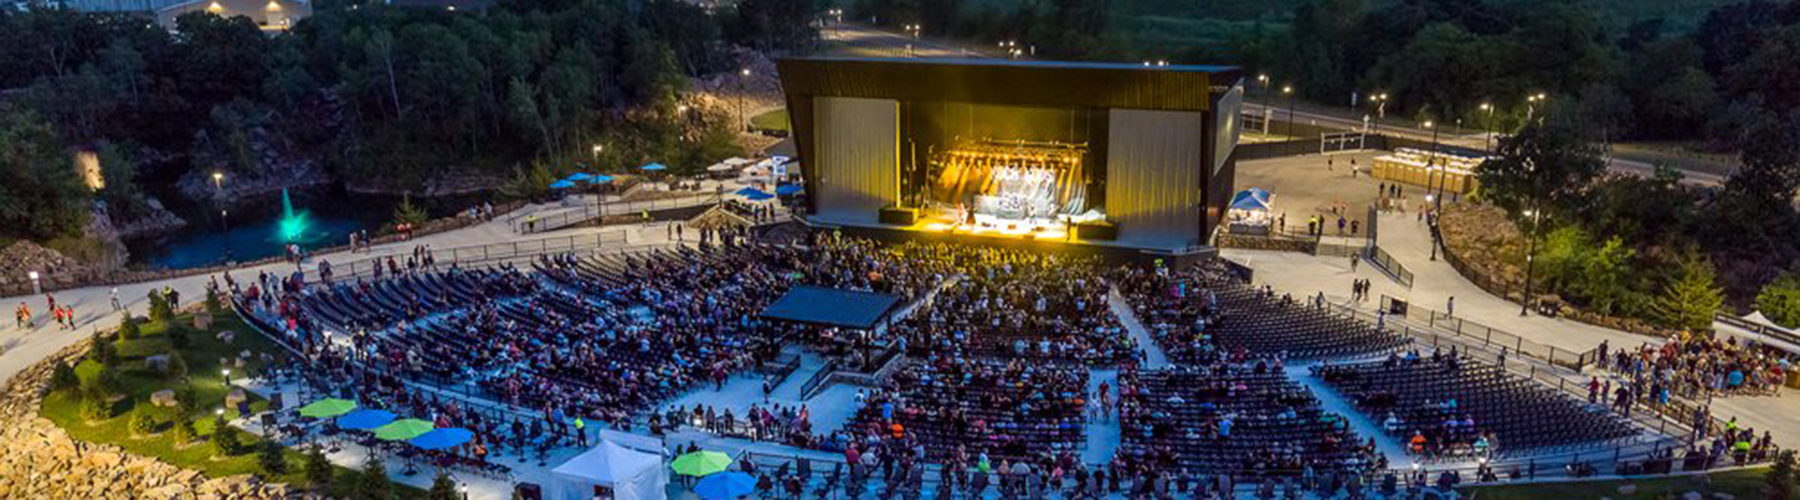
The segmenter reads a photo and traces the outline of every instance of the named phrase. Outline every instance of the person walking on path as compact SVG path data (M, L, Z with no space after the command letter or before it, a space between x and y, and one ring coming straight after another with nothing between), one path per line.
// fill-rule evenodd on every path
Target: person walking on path
M25 302L21 301L15 309L15 313L16 327L22 329L29 329L33 327L30 309Z
M1446 317L1454 317L1455 303L1455 296L1450 296L1447 300Z
M117 286L110 289L110 301L114 311L119 311L123 310L122 304L119 298Z
M1357 272L1360 258L1354 254L1350 256L1350 265L1352 273Z

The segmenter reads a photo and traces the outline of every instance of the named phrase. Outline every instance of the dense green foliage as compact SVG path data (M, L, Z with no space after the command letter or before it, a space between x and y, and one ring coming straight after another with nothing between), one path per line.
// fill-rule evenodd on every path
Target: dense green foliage
M0 237L46 239L72 234L83 225L88 200L99 199L126 216L143 208L140 170L156 169L164 179L195 171L255 176L266 168L260 146L319 163L342 179L410 190L433 176L460 173L504 176L521 165L544 164L563 174L579 168L607 172L659 160L678 172L691 171L736 151L729 119L706 113L675 113L677 97L688 77L737 68L728 53L734 44L772 51L805 49L817 43L810 19L818 8L811 0L753 0L713 12L680 0L562 0L545 2L504 1L481 13L340 2L323 3L285 34L265 35L250 19L191 12L178 19L175 33L136 17L49 9L0 10L0 79L0 114ZM68 147L92 148L102 160L105 187L92 193L73 174ZM595 144L607 144L604 156L590 153Z
M1779 325L1790 328L1800 328L1800 275L1789 273L1782 276L1763 288L1756 298L1757 309L1767 318Z

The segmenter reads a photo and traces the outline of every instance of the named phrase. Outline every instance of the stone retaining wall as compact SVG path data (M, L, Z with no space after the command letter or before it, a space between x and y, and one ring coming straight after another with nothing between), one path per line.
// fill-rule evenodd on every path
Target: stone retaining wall
M270 499L311 497L278 483L265 483L255 476L242 475L210 479L199 471L183 469L152 458L131 454L116 446L77 441L49 420L38 415L39 404L46 391L55 360L76 360L86 352L91 339L66 348L19 373L7 382L0 396L0 498L61 499Z

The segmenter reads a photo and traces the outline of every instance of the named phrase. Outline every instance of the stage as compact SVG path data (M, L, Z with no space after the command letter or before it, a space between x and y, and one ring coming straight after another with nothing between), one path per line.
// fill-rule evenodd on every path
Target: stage
M1234 189L1237 118L1243 91L1242 72L1234 67L1028 61L843 58L793 58L777 61L792 118L798 154L805 163L803 219L815 227L856 228L861 232L993 244L1084 249L1112 254L1173 256L1211 253L1210 237L1221 222Z

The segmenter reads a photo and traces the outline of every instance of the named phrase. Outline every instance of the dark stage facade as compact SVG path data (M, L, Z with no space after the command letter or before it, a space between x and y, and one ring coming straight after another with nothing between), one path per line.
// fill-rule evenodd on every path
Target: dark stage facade
M1050 240L1167 253L1205 252L1207 239L1224 214L1233 189L1238 112L1243 94L1241 71L1232 67L944 59L793 58L777 61L806 183L806 221L815 225L955 234L1008 239Z

